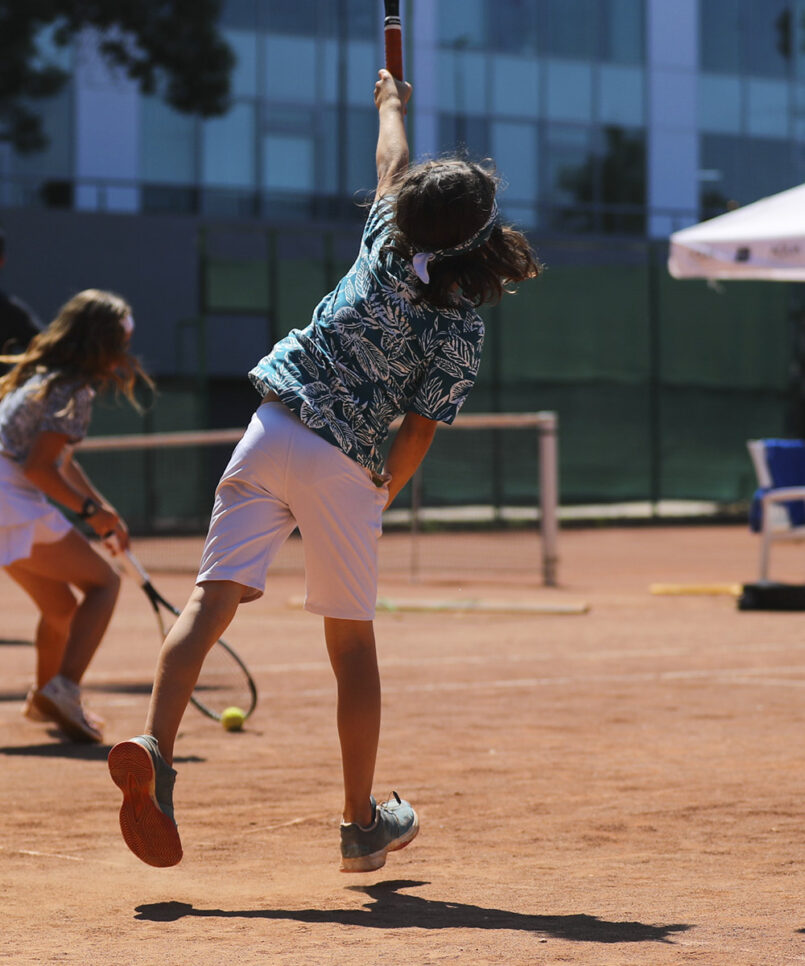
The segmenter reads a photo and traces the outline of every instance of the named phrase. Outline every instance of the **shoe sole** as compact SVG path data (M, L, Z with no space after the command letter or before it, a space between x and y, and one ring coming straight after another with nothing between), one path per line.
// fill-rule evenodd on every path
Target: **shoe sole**
M56 723L63 732L74 741L85 743L100 743L104 740L102 734L94 729L87 723L78 722L66 716L55 702L42 692L37 692L33 697L33 704L46 720Z
M113 780L124 794L119 816L121 832L128 847L141 861L155 867L169 867L178 864L182 858L183 852L176 824L158 806L155 796L155 772L151 755L142 745L133 741L126 741L113 746L108 757L108 767Z
M418 817L415 812L414 823L408 831L398 839L393 841L383 849L371 854L354 858L342 858L340 871L347 873L358 873L375 871L385 865L387 853L404 849L417 836L419 829Z

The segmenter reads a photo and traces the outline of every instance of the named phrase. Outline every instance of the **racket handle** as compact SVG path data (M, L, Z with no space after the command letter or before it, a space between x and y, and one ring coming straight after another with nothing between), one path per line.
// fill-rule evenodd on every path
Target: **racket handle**
M401 21L399 15L399 4L387 4L384 23L385 59L386 69L399 81L404 80L403 65ZM390 11L389 7L397 6L397 12Z

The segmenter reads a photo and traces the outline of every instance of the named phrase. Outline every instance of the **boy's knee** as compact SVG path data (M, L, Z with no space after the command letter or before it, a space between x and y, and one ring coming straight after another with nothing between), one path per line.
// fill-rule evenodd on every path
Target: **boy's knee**
M357 656L364 654L374 654L375 648L373 621L354 621L329 618L325 618L325 633L328 649L333 657L338 656L344 657L348 655Z

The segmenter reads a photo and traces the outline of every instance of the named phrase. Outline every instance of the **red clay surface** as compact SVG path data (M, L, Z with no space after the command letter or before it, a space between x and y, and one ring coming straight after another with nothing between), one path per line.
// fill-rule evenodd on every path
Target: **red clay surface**
M650 582L744 582L756 576L757 541L742 527L572 530L562 534L561 588L550 591L504 565L534 552L534 536L427 538L418 549L424 562L460 560L462 573L455 583L409 582L404 538L385 537L383 597L587 601L592 609L584 616L381 613L376 621L384 687L384 721L376 783L378 796L398 788L421 812L421 836L374 874L348 877L337 870L341 790L333 686L317 618L286 606L303 584L291 564L279 569L262 601L242 607L228 636L251 665L260 688L261 703L243 733L228 733L190 707L178 743L176 807L186 857L174 870L149 869L125 850L116 822L120 796L105 767L107 749L68 745L18 714L32 674L34 609L9 579L0 573L2 764L0 791L0 893L3 897L0 963L110 966L258 964L630 964L791 964L805 961L805 751L805 613L739 613L731 597L657 597L647 593ZM147 603L129 584L86 682L91 706L107 718L109 743L141 731L157 648ZM197 556L199 546L145 542L138 547L148 566ZM774 554L776 577L805 581L805 549L787 548ZM182 603L191 586L190 574L157 574L156 585Z

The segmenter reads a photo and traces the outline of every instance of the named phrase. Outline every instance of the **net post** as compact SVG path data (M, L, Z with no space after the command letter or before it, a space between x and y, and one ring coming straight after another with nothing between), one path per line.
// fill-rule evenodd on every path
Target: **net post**
M540 497L540 523L542 542L542 559L543 581L546 587L557 587L558 577L558 418L555 412L543 411L538 413L539 483Z

